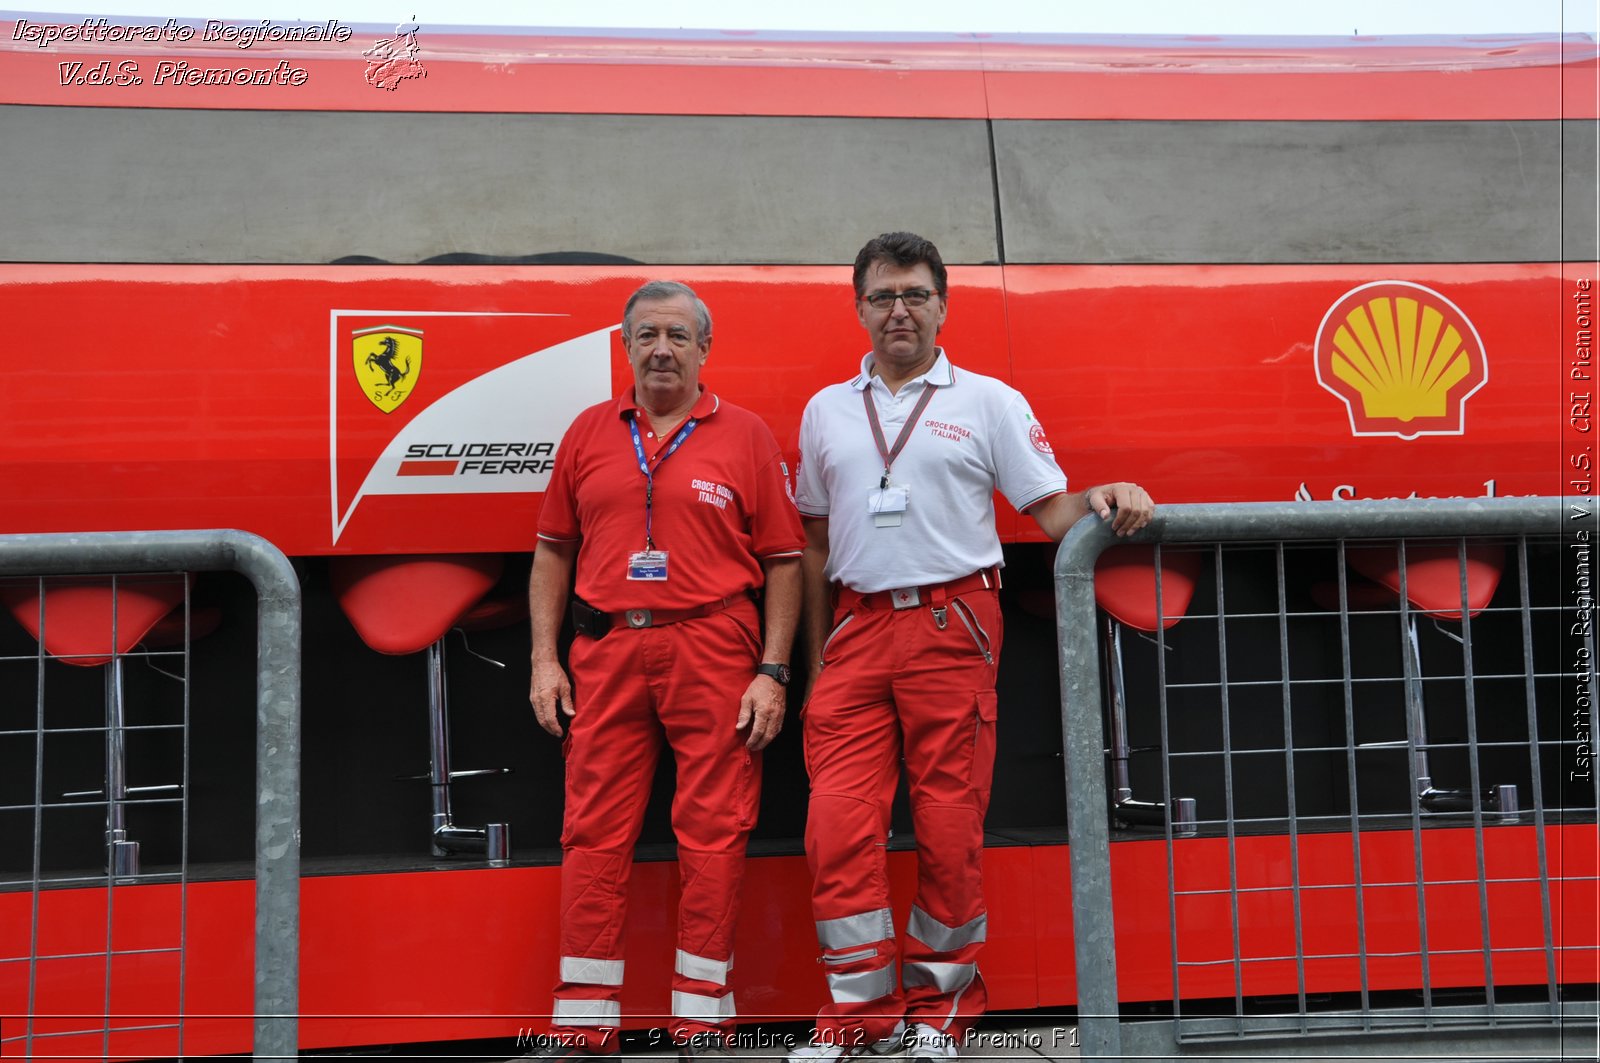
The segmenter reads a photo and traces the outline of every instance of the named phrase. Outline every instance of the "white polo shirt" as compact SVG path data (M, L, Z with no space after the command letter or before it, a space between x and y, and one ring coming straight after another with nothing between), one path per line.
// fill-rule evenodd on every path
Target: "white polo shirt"
M1068 483L1023 395L1000 380L952 367L941 348L933 366L892 395L881 379L870 374L871 353L863 358L861 371L852 381L828 386L811 398L802 418L796 500L803 516L828 518L830 551L825 575L861 593L946 582L1003 561L994 518L993 494L997 487L1018 511L1065 490ZM873 399L887 448L891 448L928 387L937 388L891 467L890 484L908 488L907 506L898 526L878 526L868 508L885 470L863 403L863 392Z

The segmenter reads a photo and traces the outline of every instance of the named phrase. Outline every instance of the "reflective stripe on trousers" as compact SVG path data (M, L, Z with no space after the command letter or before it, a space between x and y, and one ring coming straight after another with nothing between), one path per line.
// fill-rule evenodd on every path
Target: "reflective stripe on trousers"
M675 973L684 977L726 986L733 964L731 956L726 962L694 955L679 948L676 953Z
M621 1025L620 1002L610 1000L574 999L557 997L554 1003L552 1019L563 1026L616 1027Z
M718 997L714 997L674 990L672 994L672 1010L675 1018L715 1025L731 1022L736 1018L736 1013L733 994L729 993Z
M872 945L878 942L893 940L894 932L891 910L886 907L871 911L817 922L816 926L819 943L824 950L841 950L863 945Z
M951 952L986 941L987 915L983 913L966 923L955 927L948 926L934 918L919 907L913 906L907 928L907 934L936 952Z
M603 986L622 986L624 977L624 961L562 956L560 960L560 977L563 982Z
M848 973L827 973L827 981L833 1001L839 1004L855 1004L868 1003L893 995L897 987L892 960L889 965L875 969Z

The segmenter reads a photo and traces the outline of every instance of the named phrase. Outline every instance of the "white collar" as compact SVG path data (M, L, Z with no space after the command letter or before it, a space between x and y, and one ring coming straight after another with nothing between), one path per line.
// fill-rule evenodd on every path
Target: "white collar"
M936 348L936 359L927 371L905 382L909 384L921 381L928 385L939 387L952 385L954 381L954 370L941 346ZM857 391L867 389L875 377L873 370L873 353L869 352L863 356L858 376L851 381L850 386Z

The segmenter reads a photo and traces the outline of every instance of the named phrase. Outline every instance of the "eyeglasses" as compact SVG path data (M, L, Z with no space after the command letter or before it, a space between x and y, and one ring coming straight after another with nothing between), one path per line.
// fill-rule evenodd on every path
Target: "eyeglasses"
M890 310L898 298L908 309L925 306L936 293L926 289L914 288L902 292L878 291L867 294L862 299L876 310Z

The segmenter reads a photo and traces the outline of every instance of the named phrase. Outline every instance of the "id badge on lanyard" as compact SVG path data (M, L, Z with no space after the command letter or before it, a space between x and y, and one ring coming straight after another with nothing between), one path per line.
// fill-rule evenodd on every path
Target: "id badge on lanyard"
M868 496L868 511L872 516L875 527L895 527L901 525L909 501L909 485L893 485L872 490Z
M870 385L862 390L863 401L876 446L884 462L884 469L878 486L867 494L867 508L875 528L889 528L901 526L909 504L910 485L890 483L890 472L893 462L906 445L912 431L933 397L935 386L925 382L922 395L898 435L892 449L887 444L871 394Z
M631 554L628 559L626 578L631 581L668 581L668 551L657 549L652 537L653 494L653 473L644 452L635 417L629 420L630 431L639 467L646 480L645 529L645 549ZM656 463L657 467L664 463L682 444L699 423L691 417L682 427Z
M639 581L666 581L668 577L668 555L666 551L646 549L629 555L627 579Z

